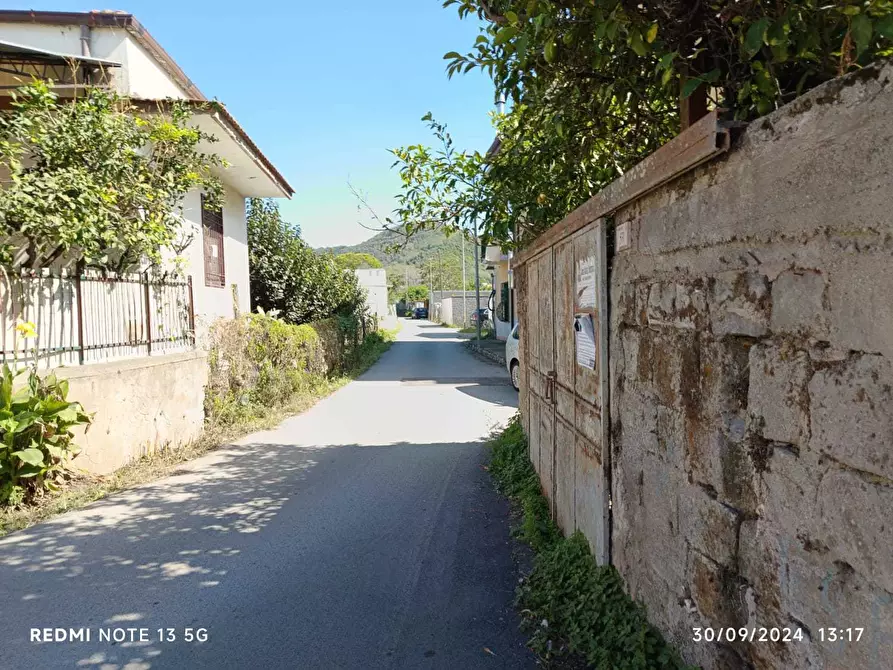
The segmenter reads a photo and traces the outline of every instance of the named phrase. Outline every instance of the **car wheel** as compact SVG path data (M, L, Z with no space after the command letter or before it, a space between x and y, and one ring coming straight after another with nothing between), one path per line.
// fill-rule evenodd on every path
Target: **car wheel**
M520 366L518 361L513 360L511 364L510 369L511 381L512 385L516 391L520 391Z

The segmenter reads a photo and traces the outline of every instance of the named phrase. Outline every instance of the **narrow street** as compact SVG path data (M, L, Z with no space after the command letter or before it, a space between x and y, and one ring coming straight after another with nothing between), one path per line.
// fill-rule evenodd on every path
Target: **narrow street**
M485 436L515 412L517 397L504 370L471 357L453 332L426 322L406 322L390 351L361 378L275 430L258 433L186 465L176 475L118 495L0 540L0 609L8 614L0 620L0 668L523 668L535 665L511 605L517 578L511 555L507 505L492 489L486 470ZM90 642L30 643L29 629L46 628L91 629ZM97 638L103 628L143 628L151 631L148 642L110 644ZM185 642L188 628L207 630L207 642ZM158 628L173 629L177 642L158 642Z

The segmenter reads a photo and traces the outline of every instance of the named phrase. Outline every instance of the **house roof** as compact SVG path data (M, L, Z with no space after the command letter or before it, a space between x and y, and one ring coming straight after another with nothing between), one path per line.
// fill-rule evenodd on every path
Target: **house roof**
M281 194L277 195L254 193L246 193L246 195L261 195L265 197L290 197L294 194L294 190L288 182L268 158L264 155L237 121L221 102L195 99L138 99L130 99L134 104L149 112L164 108L172 102L187 104L197 114L205 114L215 117L217 121L229 129L233 137L241 146L242 150L250 155L258 167L270 181L274 183Z
M263 153L221 102L208 100L170 56L133 15L125 12L110 10L83 12L69 12L18 10L0 10L0 23L32 23L50 25L105 27L125 29L156 61L178 86L183 89L187 97L185 102L198 110L208 111L209 106L234 133L244 148L256 161L285 197L291 197L295 191L273 164ZM133 100L138 104L148 107L163 104L164 100ZM83 57L74 57L86 61L100 61Z
M0 40L0 56L18 56L30 58L43 61L69 61L73 60L94 65L108 67L120 67L122 64L112 60L76 55L66 54Z
M125 12L110 10L83 12L70 12L19 10L0 10L0 23L31 23L55 25L123 28L145 49L149 52L162 68L184 91L189 98L204 100L207 99L174 60L139 22L133 15Z

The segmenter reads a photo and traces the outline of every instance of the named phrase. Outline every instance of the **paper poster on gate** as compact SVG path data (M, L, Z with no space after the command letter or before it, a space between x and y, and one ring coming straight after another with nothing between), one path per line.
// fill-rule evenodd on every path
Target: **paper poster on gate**
M586 313L577 313L574 317L574 323L576 354L576 360L578 365L593 370L595 369L597 352L594 322L592 314Z
M583 258L577 261L576 266L576 273L575 302L577 311L596 310L596 266L595 255Z

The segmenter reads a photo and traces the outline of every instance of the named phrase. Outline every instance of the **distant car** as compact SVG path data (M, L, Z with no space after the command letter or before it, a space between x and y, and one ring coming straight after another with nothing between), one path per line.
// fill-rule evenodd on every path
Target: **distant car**
M424 307L417 307L413 313L413 319L428 319L428 309Z
M516 391L520 391L520 372L519 349L519 329L520 325L516 324L506 342L505 355L506 365L511 377L511 382Z
M480 318L482 324L489 319L489 310L486 308L479 308L474 311L471 316L471 322L475 325Z

